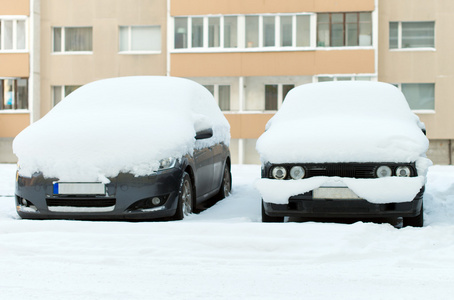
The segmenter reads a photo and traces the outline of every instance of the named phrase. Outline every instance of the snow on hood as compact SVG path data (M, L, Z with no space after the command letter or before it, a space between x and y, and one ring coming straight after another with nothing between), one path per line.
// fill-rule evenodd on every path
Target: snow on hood
M415 162L420 157L425 156L429 143L422 131L424 125L410 109L404 95L395 87L389 84L376 82L326 82L303 85L295 88L289 92L280 110L266 125L266 132L258 139L257 148L263 162L281 163L304 162Z
M21 132L13 141L13 150L18 158L21 175L29 177L36 172L42 172L45 177L53 177L68 181L86 181L105 180L122 172L129 172L137 176L150 174L159 168L159 160L169 157L180 157L193 152L194 148L206 147L221 142L228 145L230 138L229 125L209 91L202 86L190 80L179 78L155 76L140 76L107 79L94 82L77 89L56 106L44 117ZM213 137L205 140L194 141L196 131L205 129L213 127Z

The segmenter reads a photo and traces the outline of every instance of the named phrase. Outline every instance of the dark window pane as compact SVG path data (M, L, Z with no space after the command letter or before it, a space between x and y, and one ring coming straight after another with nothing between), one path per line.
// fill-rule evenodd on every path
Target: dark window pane
M224 47L227 48L236 48L237 46L237 19L236 15L231 17L224 17Z
M188 30L187 25L188 19L185 17L177 17L179 18L175 18L175 28L174 35L175 33L174 40L174 45L175 49L187 48L188 46L188 39L187 34Z
M282 90L282 98L284 102L285 98L289 91L295 87L294 85L283 85Z
M394 49L398 48L398 22L390 22L389 25L389 47L390 49Z
M17 82L17 109L28 109L28 80L26 79L18 79Z
M213 96L214 96L214 85L204 85L204 87L208 89Z
M278 106L278 85L265 85L265 110L277 110Z
M65 28L65 47L64 51L92 51L92 27L77 27L69 28Z
M203 47L203 18L192 18L192 47Z
M269 17L263 17L263 26L264 30L263 37L263 46L266 47L270 47L275 46L275 18L276 17L273 16Z
M53 42L53 51L56 52L60 52L62 51L61 46L62 41L61 40L61 28L59 27L57 27L53 29L53 37L54 35Z
M258 16L246 16L246 39L245 43L247 48L256 47L258 47L258 43L259 39L258 30L259 25L258 22L259 19Z
M220 85L219 88L219 106L222 111L229 111L230 109L230 86L228 85Z

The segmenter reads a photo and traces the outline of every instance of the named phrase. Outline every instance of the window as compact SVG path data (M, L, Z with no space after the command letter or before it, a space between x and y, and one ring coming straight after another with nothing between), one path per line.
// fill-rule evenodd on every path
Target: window
M288 92L296 86L292 84L271 84L269 85L265 85L265 108L266 112L268 110L273 111L278 110L278 109L280 105L284 100Z
M209 28L208 33L208 47L220 47L220 18L218 17L210 17L209 19L208 17L209 25L208 23Z
M92 27L53 27L53 52L92 52Z
M10 79L0 79L0 110L7 110L28 109L28 79L18 78L12 78Z
M435 48L435 41L434 22L389 22L389 49L423 48Z
M24 20L0 19L0 50L9 51L26 50L27 45L26 44L27 39L26 34L26 21Z
M317 76L317 82L337 81L371 81L373 77L369 76L351 76L347 75L341 76L330 76L326 75L328 76Z
M246 16L246 39L245 44L247 48L258 47L259 45L259 17L257 16Z
M237 35L238 37L237 31L238 33L237 24L237 17L235 16L228 16L224 17L224 47L227 48L234 48L238 47L238 41Z
M204 85L213 95L214 97L217 101L219 106L222 111L229 111L231 110L230 105L230 85Z
M273 48L296 47L309 47L311 38L310 22L311 14L276 14L274 15L248 15L226 16L208 16L174 17L174 49L202 49L207 50L215 48L219 49L238 48Z
M161 33L160 26L119 26L119 52L161 52Z
M434 104L435 92L435 85L432 83L403 83L397 86L400 87L402 92L405 96L408 102L411 109L414 110L434 110L435 108Z
M322 47L342 47L346 46L350 47L359 46L372 46L372 16L370 12L355 12L353 13L321 13L317 15L317 46Z
M67 85L63 86L52 86L52 92L53 106L54 106L60 102L60 101L81 86L79 85Z
M188 48L188 18L186 17L179 17L174 19L175 24L174 41L174 48L177 49Z

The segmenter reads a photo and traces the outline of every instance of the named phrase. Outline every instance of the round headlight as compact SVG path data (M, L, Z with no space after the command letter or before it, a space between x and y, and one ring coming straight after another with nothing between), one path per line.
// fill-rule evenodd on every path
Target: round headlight
M303 167L299 166L295 166L291 168L290 173L291 178L295 180L302 179L305 175L305 171Z
M406 166L401 166L396 169L396 176L401 177L409 177L411 173L410 168Z
M390 167L386 166L380 166L376 171L376 176L380 178L383 177L388 177L392 175L392 172Z
M285 178L287 174L287 172L285 168L281 166L276 166L278 167L274 167L272 171L272 174L275 179L279 179L280 180Z

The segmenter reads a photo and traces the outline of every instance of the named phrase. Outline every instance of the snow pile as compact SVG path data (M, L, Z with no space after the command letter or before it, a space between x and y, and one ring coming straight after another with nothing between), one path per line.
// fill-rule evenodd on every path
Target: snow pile
M129 172L137 176L150 174L158 169L160 160L169 157L180 157L193 152L194 148L207 147L223 141L227 146L230 140L229 125L209 91L202 86L188 79L154 76L137 76L101 80L86 85L73 92L41 119L27 128L16 137L13 144L14 153L18 156L21 175L30 177L34 172L41 172L47 177L55 177L65 181L105 181L107 177L115 176L120 172ZM214 133L212 138L195 142L195 131L212 128Z
M410 109L402 93L390 84L373 82L328 82L300 86L290 91L278 113L268 122L265 133L258 139L257 148L263 162L282 163L391 162L400 163L416 162L418 177L408 178L400 178L360 179L319 177L293 181L280 181L265 179L258 180L255 185L266 202L279 203L287 203L290 196L301 194L322 186L347 186L359 196L373 203L409 202L413 199L425 183L427 170L431 163L425 156L429 143L422 130L425 126Z
M288 204L289 197L305 193L320 187L347 187L352 190L355 194L371 203L379 204L408 202L412 201L426 181L424 176L408 178L400 177L391 177L372 179L363 179L332 177L313 177L301 180L285 180L261 179L256 181L255 185L261 194L263 200L269 203Z
M265 133L260 137L257 143L257 149L260 154L262 162L282 163L303 162L414 162L428 150L428 141L421 129L425 127L416 115L412 113L402 93L391 84L372 82L326 82L302 85L290 91L278 113L268 122Z

